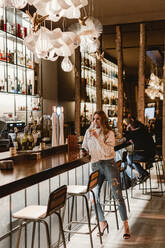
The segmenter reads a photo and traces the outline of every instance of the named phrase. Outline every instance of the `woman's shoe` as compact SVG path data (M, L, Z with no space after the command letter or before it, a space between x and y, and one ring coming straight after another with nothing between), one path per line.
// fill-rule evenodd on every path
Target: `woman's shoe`
M108 222L102 231L101 230L99 235L99 233L98 231L97 236L100 236L101 233L101 236L105 235L104 234L104 232L107 228L107 233L109 233L109 227Z
M124 230L125 234L124 232L123 237L125 239L130 239L130 235L131 237L130 233L128 223L127 221L124 221Z
M123 233L123 238L126 239L130 239L131 235L129 233L125 233L124 235Z

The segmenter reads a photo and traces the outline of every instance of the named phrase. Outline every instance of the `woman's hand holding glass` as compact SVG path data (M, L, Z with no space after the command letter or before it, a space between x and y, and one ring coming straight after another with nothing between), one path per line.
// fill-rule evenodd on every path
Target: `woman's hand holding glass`
M91 136L93 136L97 138L98 138L98 135L95 128L91 128L89 131Z

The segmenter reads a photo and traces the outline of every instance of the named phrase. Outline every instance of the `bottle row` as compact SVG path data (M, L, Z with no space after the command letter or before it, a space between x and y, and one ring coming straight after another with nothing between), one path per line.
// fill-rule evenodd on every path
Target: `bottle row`
M113 96L109 97L105 96L103 96L102 103L104 104L117 106L117 97ZM86 95L86 97L85 102L92 103L96 103L96 94L92 93L88 91Z
M22 94L35 95L34 93L34 89L33 89L34 87L30 79L29 82L28 80L27 87L25 83L20 81L15 78L14 80L11 80L9 76L8 80L8 83L4 80L1 79L0 82L0 92L6 92L11 93Z
M103 80L102 84L102 88L106 90L113 91L117 91L118 89L118 88L117 84L114 84L114 82L110 80L106 81Z
M33 54L26 48L25 47L22 42L19 42L19 43L14 40L10 40L10 36L5 37L1 36L0 37L0 61L7 62L13 64L15 64L26 67L30 69L33 69Z
M26 16L26 14L22 12L16 10L12 8L0 8L0 30L11 34L21 39L24 39L27 35L29 33L30 27L30 23Z
M1 74L0 81L0 92L4 92L13 93L33 95L37 94L37 86L34 79L34 72L32 71L27 71L29 72L23 71L16 71L9 68L8 73L8 75L5 74L2 67L0 65L0 76Z
M96 110L95 106L93 104L85 103L81 103L81 118L80 116L81 127L83 128L84 124L85 126L90 124L93 118L93 114ZM103 106L103 110L106 112L108 117L111 118L115 118L115 123L117 119L116 120L117 114L117 110L116 106L115 108L110 106L106 107L108 106ZM116 122L114 126L116 127L116 123L117 124Z
M88 74L86 78L82 76L81 81L83 86L84 85L88 85L94 87L96 87L96 80L92 75L89 77L88 78Z
M114 66L107 66L109 67L105 66L107 67L103 66L105 67L102 66L102 73L103 77L114 78L118 78L118 72L116 66L112 67ZM83 57L82 59L81 66L83 71L90 71L92 70L95 74L96 72L95 73L96 68L96 62L92 62L94 61L88 59L88 58Z
M13 141L14 145L15 146L17 150L32 150L34 146L39 144L41 135L40 126L37 122L38 121L34 121L34 123L30 123L29 125L24 128L24 134L19 134L17 128L15 128L15 136Z
M103 76L111 77L112 78L118 78L118 72L116 66L112 67L113 66L110 66L106 67L108 66L104 67L102 65L102 72Z
M107 80L109 81L103 80L102 83L102 88L106 90L112 91L116 91L118 90L118 86L117 83L113 82L113 80ZM82 77L81 80L82 85L90 86L92 87L96 87L96 78L91 74L90 76L86 75L86 78Z
M85 53L85 55L84 53L81 59L81 66L87 68L94 70L96 69L96 61L95 57L93 57L90 55Z
M18 26L12 25L9 23L4 23L4 21L2 18L0 21L0 30L1 30L8 33L13 35L21 39L24 39L26 37L28 32L27 31L27 27L21 27L21 25L19 24L16 25Z
M111 96L110 98L106 96L104 96L102 102L104 104L113 105L117 106L117 98L115 96Z
M104 61L102 61L102 72L103 74L108 76L111 77L118 78L118 69L117 65L108 60L104 58Z

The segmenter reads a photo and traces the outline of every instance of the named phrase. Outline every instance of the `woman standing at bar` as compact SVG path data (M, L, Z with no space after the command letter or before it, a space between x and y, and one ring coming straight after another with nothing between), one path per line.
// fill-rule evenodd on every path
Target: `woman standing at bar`
M97 205L100 224L101 232L103 236L105 230L109 231L107 221L105 220L104 213L101 206L100 201L100 191L105 178L110 184L114 198L118 201L118 205L121 218L124 224L124 233L123 238L126 239L130 238L130 234L129 229L127 218L127 214L124 200L122 196L122 192L120 186L119 172L117 166L114 161L115 155L114 147L115 143L115 137L113 132L108 125L108 119L104 111L96 111L94 114L93 122L87 131L86 131L82 146L86 151L88 151L91 156L92 167L92 171L99 170L99 178L97 187L95 189L95 194Z

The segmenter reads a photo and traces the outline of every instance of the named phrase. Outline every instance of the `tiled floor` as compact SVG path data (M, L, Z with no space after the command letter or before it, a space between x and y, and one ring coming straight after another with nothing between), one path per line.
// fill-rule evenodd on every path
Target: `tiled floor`
M94 247L117 248L165 248L165 194L163 197L153 196L152 201L143 200L148 197L147 195L143 196L140 191L138 186L136 186L134 192L134 196L141 199L133 199L130 195L130 190L129 193L131 211L132 212L128 213L129 219L129 223L131 231L131 238L128 240L124 240L122 236L123 234L123 227L119 217L120 230L116 230L116 224L114 214L112 213L107 214L106 217L109 224L109 234L105 233L103 237L103 244L100 246L99 239L96 235L97 230L93 233L93 237ZM90 247L90 241L88 235L77 235L77 234L72 237L70 242L67 245L68 248L80 247L78 248ZM154 170L152 170L152 185L156 185L156 180L154 174ZM84 225L81 229L85 229Z

